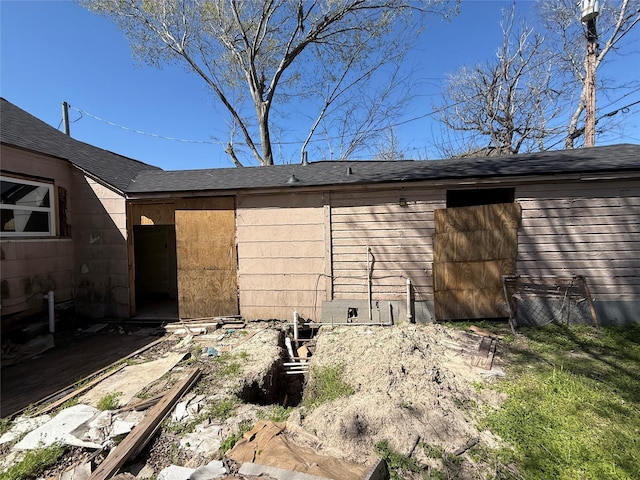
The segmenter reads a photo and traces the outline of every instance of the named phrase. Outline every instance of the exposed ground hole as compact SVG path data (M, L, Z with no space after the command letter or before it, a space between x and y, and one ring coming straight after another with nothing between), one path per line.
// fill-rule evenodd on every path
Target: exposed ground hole
M281 330L278 337L280 356L272 363L268 372L263 376L245 384L240 393L240 398L245 402L263 406L270 405L279 405L285 407L293 407L298 406L302 399L306 375L300 374L288 374L284 364L292 361L289 355L285 342L287 336L291 337L288 332ZM304 332L300 338L309 339L313 337L313 332ZM299 342L300 345L308 342Z

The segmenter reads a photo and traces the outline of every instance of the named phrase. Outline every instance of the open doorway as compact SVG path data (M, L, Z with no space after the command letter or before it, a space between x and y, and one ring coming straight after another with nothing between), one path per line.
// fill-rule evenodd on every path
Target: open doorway
M149 318L165 320L178 320L178 297L175 225L137 225L133 227L134 239L135 276L135 286L137 318Z

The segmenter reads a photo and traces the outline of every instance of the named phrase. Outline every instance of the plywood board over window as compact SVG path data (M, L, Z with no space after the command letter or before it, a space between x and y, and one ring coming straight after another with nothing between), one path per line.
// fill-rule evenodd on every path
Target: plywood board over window
M237 282L237 268L235 244L235 215L232 199L221 199L216 205L212 205L205 209L176 209L175 213L178 283L179 317L184 318L199 318L234 315L238 315Z
M502 275L516 274L517 232L521 219L521 206L516 203L483 205L435 210L434 259L433 273L434 279L435 313L437 320L494 318L508 316L502 290Z

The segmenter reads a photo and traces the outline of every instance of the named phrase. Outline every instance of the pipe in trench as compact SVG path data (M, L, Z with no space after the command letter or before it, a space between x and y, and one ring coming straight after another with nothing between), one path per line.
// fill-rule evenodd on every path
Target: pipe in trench
M413 323L413 318L411 308L411 279L407 277L406 284L406 302L407 316L407 320L409 323Z
M370 264L370 259L371 249L368 244L366 247L366 259L367 281L368 307L368 319L371 324L372 321L372 292Z

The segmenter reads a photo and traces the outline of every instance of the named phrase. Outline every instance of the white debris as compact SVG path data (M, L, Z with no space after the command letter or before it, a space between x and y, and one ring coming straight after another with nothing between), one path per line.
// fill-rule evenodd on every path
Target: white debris
M60 442L67 445L99 449L102 445L94 443L82 441L70 433L75 430L81 425L93 417L98 411L97 409L88 405L78 404L63 410L46 423L27 434L22 440L15 445L15 450L30 450L38 448L50 446L57 442Z
M51 417L49 414L36 417L24 417L22 416L18 417L13 421L12 426L9 431L8 431L0 437L0 445L11 442L22 436L22 435L35 429L49 421Z

